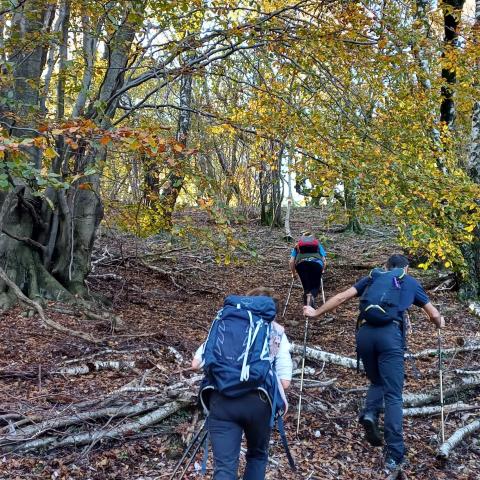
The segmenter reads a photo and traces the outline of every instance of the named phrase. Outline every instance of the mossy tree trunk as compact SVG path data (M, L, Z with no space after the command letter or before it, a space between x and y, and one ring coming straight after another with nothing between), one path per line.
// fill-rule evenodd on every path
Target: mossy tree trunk
M100 180L99 173L85 175L86 170L99 164L106 158L106 150L81 141L79 147L74 151L67 149L63 141L56 141L57 155L48 168L64 180L70 175L81 177L68 190L48 188L43 197L35 196L31 186L10 174L7 162L2 162L0 167L9 179L10 191L0 193L0 207L5 212L0 240L0 265L28 297L67 300L77 295L85 296L88 292L84 281L90 270L91 255L96 232L103 215L103 207L99 192ZM10 31L11 44L8 59L13 71L12 82L3 84L0 96L14 101L3 101L0 119L9 134L18 137L33 137L38 135L36 126L47 121L41 108L40 93L42 86L42 76L50 48L54 48L54 42L48 39L53 17L51 9L53 4L42 0L29 0L18 4L12 16ZM119 100L109 101L122 85L131 47L135 34L135 26L128 19L129 12L125 9L123 21L116 24L106 47L108 60L101 86L91 104L87 116L102 128L109 128ZM62 18L58 81L57 120L62 122L65 110L65 81L64 70L67 57L65 46L70 26L68 13L70 1L64 0L61 4ZM15 299L14 292L2 281L0 287L0 308L7 308ZM44 168L39 149L29 147L24 153L37 168ZM95 108L95 104L107 105L101 112Z

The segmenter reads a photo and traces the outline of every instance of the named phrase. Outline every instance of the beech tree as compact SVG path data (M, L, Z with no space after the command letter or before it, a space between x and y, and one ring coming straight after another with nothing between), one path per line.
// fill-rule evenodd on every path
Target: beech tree
M124 150L152 157L165 166L166 175L158 185L159 205L167 218L167 226L183 181L182 164L188 156L185 148L190 129L193 75L211 64L222 61L237 51L253 49L274 42L295 28L285 24L279 30L276 21L291 10L313 4L305 1L263 10L261 3L253 10L246 5L242 15L220 2L212 2L208 9L203 3L138 1L104 2L100 0L63 1L26 0L2 3L2 71L7 79L1 83L2 166L1 203L3 218L0 255L5 272L29 296L63 299L86 294L85 279L88 274L95 232L104 215L100 188L109 145L118 140ZM181 84L177 136L160 135L161 129L121 130L125 124L175 81ZM1 303L4 307L14 300L14 293L3 283ZM198 29L205 17L210 22L209 29Z

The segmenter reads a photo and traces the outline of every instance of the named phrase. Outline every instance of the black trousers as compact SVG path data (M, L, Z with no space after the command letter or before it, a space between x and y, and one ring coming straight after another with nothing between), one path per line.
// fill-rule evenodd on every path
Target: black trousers
M320 289L320 285L323 269L322 265L316 261L302 261L296 265L296 270L301 280L304 291L304 299L306 298L306 294L310 293L315 298L318 294Z
M208 419L208 426L214 461L214 480L237 480L239 459L243 431L247 441L246 465L243 480L264 480L268 457L268 450L270 435L270 423L271 411L269 401L257 392L252 392L238 398L232 398L226 397L216 392L212 392L210 403L210 411Z

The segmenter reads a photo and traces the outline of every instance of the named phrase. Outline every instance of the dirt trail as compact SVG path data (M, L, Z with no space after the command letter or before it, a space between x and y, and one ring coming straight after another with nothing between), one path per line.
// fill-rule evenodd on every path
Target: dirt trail
M105 339L104 345L95 347L72 337L67 337L41 327L37 318L24 316L20 307L6 313L0 325L0 379L0 415L15 412L24 415L42 415L46 412L69 412L74 403L99 398L143 375L143 386L163 386L190 376L190 372L171 374L187 366L192 353L202 340L225 295L242 292L259 285L273 287L283 298L291 282L287 266L290 247L284 240L282 231L261 227L253 220L237 227L238 233L258 254L238 253L238 264L217 265L209 252L177 245L167 246L162 239L148 244L123 236L103 236L95 256L100 259L89 281L91 291L110 299L114 313L122 318L122 325L112 325L111 319L91 319L67 306L52 305L47 309L48 315L65 325L86 331ZM322 381L336 379L331 386L306 389L300 438L295 439L295 412L298 395L298 381L290 389L291 412L286 423L291 449L300 469L297 475L290 473L277 435L273 435L272 456L284 468L270 467L266 479L381 479L381 450L365 445L356 420L367 380L352 370L308 362L316 371L310 378ZM105 441L78 448L24 455L9 454L0 459L0 478L97 479L112 478L147 479L167 478L183 448L181 440L191 425L192 411L169 419L150 430L125 436L121 441ZM324 281L327 298L347 287L396 250L392 234L383 227L368 230L360 236L325 230L321 210L293 211L292 232L296 234L307 227L322 235L330 259ZM405 433L410 465L407 470L408 477L418 479L477 479L480 475L480 443L477 436L458 446L447 465L435 461L434 454L438 445L439 417L405 419ZM353 357L356 304L352 302L336 311L335 321L322 325L312 322L308 343L328 351ZM427 292L448 320L444 340L445 347L455 347L460 340L478 339L478 322L449 290ZM93 370L84 376L48 375L70 360L106 351L122 352L102 354L101 360L128 360L136 362L134 370ZM420 392L437 388L438 371L435 357L416 361L422 377L416 380L408 361L405 392ZM408 341L412 352L436 347L435 331L419 309L412 309L413 334ZM303 319L301 311L301 287L295 285L284 323L291 342L301 342L303 338ZM460 368L475 369L480 365L480 354L454 355L446 364L445 384L451 381L452 370ZM446 436L464 423L471 421L478 411L447 415ZM427 285L437 285L436 274L428 276L414 270L413 275L422 277ZM467 403L480 405L480 392L471 391ZM167 347L174 347L184 358L180 362ZM202 478L193 471L187 478ZM460 393L456 400L467 400ZM143 258L153 269L139 260Z

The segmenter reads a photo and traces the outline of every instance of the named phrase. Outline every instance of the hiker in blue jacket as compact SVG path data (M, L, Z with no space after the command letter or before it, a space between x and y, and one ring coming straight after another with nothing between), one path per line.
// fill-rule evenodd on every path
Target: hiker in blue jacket
M298 273L304 290L303 301L304 305L307 305L307 300L310 296L313 306L315 306L315 300L319 292L321 285L321 279L326 267L326 252L322 244L308 231L304 231L293 249L292 249L289 262L289 266L293 279Z
M284 391L289 387L292 376L292 360L289 352L290 344L282 326L272 320L270 333L263 347L267 355L265 359L270 361L274 366L272 381L278 394L277 401L267 392L268 388L255 388L240 396L233 397L222 394L218 391L220 387L206 374L200 395L201 402L208 413L208 430L213 453L214 465L214 480L237 480L239 459L242 436L244 432L247 441L246 464L243 480L264 480L268 457L268 451L272 420L272 405L281 401L285 412L288 406ZM270 318L274 318L278 302L273 303L269 297L273 297L273 289L261 287L249 291L245 297L228 296L225 304L232 308L230 298L239 299L247 304L246 297L266 298L273 305ZM196 351L192 364L193 369L200 369L206 359L208 340ZM229 335L222 330L222 337L216 337L214 350L222 349L228 340L223 340ZM227 356L234 358L238 352L226 352ZM242 337L239 345L240 351L244 349ZM219 373L222 376L229 377L227 371ZM247 357L245 350L240 358ZM267 313L260 315L266 320Z
M444 320L437 309L433 306L421 285L412 277L408 275L408 259L402 255L392 255L386 263L385 270L375 269L368 276L361 279L350 288L334 296L318 309L304 306L304 314L310 317L317 317L336 308L346 301L354 297L360 297L360 314L358 318L358 328L356 338L357 352L363 363L367 377L371 381L367 394L364 408L359 418L360 424L364 427L367 441L374 446L381 446L383 442L378 426L378 416L384 404L385 467L389 472L400 468L404 460L405 451L402 428L402 394L404 378L404 349L405 345L404 326L404 312L413 305L422 308L437 328L444 328Z

